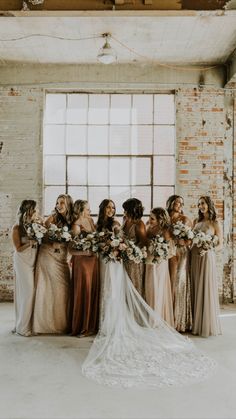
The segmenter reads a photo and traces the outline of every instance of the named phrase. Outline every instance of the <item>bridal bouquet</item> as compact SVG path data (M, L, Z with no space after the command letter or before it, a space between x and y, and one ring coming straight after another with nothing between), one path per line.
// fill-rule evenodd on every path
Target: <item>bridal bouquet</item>
M200 249L200 255L202 256L210 249L212 249L216 247L219 241L219 240L218 236L205 233L202 231L197 231L199 232L195 232L194 237L192 243Z
M40 245L42 242L42 240L46 233L47 233L47 229L41 224L37 222L32 222L34 223L29 223L25 225L25 229L28 237L33 240L36 240Z
M194 233L190 227L182 222L183 221L177 221L176 223L172 225L172 232L174 236L175 240L192 240L194 237Z
M166 260L168 257L169 245L167 241L161 236L160 235L156 235L155 237L150 240L150 243L148 247L148 252L152 257L151 263L157 263L159 264L162 260Z
M120 236L116 236L111 233L104 235L103 240L100 241L99 250L100 253L105 262L113 261L115 262L123 260L124 261L134 261L135 263L139 263L143 262L147 255L146 248L142 249L135 245L135 243L131 240L129 240Z
M71 235L67 226L59 227L54 224L50 224L50 225L47 231L48 235L48 239L51 241L58 242L68 242L72 240L72 239Z
M92 232L85 235L83 233L79 234L72 239L72 245L73 249L81 251L90 251L96 253L98 252L99 248L99 238L98 233L94 232Z

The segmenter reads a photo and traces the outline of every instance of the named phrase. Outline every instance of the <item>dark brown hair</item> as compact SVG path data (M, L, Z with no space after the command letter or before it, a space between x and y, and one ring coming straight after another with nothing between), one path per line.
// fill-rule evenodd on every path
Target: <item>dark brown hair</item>
M19 224L20 234L22 235L26 234L26 230L25 228L26 224L31 222L32 217L35 211L36 206L37 204L35 200L23 200L21 203L17 212L18 224Z
M134 220L138 220L142 218L143 214L144 207L143 207L142 203L139 199L135 198L131 198L127 200L122 204L123 209L126 211L128 216L130 217Z
M114 221L114 216L116 211L115 202L110 199L105 199L100 203L99 207L99 211L97 225L97 231L100 232L105 229L109 231L112 231L112 229ZM106 217L105 214L106 209L110 202L112 202L114 206L114 215L111 217Z
M209 217L210 220L215 221L217 217L215 208L214 204L212 200L209 196L201 196L198 201L198 206L199 204L199 202L202 198L205 201L208 207L208 211ZM198 212L198 221L202 221L204 218L204 216L200 210Z

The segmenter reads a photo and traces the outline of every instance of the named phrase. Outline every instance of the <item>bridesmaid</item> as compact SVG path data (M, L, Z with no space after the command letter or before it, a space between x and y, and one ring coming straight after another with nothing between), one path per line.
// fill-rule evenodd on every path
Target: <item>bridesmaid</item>
M30 240L27 236L25 225L34 221L36 214L36 202L33 200L23 200L20 206L17 214L18 220L12 229L12 239L15 250L13 260L15 276L15 314L16 318L15 323L15 332L23 336L31 336L32 328L32 316L34 297L34 275L35 263L37 252L36 240Z
M189 246L192 241L178 240L176 244L176 253L169 260L170 277L171 281L174 312L175 327L177 331L184 332L192 329L192 319L191 296L190 276L189 259ZM173 195L168 198L166 205L172 225L179 221L192 228L192 222L183 212L184 201L182 196L177 195Z
M142 247L147 244L147 240L146 229L145 225L141 219L143 215L143 209L142 202L135 198L130 198L123 203L124 215L124 223L122 229L124 236L129 239L134 241L137 246ZM124 263L125 268L133 284L142 297L144 293L143 287L144 277L144 264L140 263L138 264L132 261L129 261Z
M221 334L221 329L219 317L219 303L216 270L216 264L215 251L211 249L205 252L193 245L191 252L191 280L193 289L192 292L193 316L193 326L192 333L195 335L200 335L204 337ZM222 230L216 215L214 204L209 196L201 196L198 202L198 217L194 222L194 231L201 231L208 234L218 236L219 242L217 246L219 250L222 246Z
M67 332L69 319L70 275L69 266L67 261L68 255L68 246L66 242L51 242L47 241L42 243L39 250L37 259L35 276L36 288L35 302L33 320L33 332L36 334L40 333L45 334L53 333L54 334L62 334ZM70 195L62 194L57 197L55 208L51 215L46 219L45 224L48 227L53 224L60 228L66 226L70 229L72 220L73 201Z
M99 206L99 211L97 225L97 232L112 233L116 236L119 232L120 228L120 224L117 219L115 219L116 208L114 202L109 199L104 199ZM105 275L107 266L109 266L102 260L104 259L100 258L100 282L101 280L100 302L99 325L101 325L104 319L105 305L107 299L110 294L110 283L105 283L105 278L111 278Z
M99 264L97 256L88 251L78 251L71 249L72 257L72 336L87 336L97 334L99 323L99 294L100 290L99 269ZM77 200L74 204L74 219L72 227L72 231L74 235L81 234L85 236L90 233L95 231L95 226L90 214L90 210L88 202L85 200Z
M146 301L170 326L174 327L174 322L172 298L168 261L163 259L159 264L146 264L145 283L145 297ZM168 241L171 239L169 229L170 220L167 211L163 208L158 207L151 210L150 216L147 225L147 235L148 239L152 239L157 235L163 236L164 239Z

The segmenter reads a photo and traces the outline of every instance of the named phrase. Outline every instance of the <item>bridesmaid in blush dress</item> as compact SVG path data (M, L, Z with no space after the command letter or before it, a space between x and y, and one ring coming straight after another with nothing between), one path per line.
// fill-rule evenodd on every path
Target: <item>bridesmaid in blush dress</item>
M160 263L146 263L145 284L145 297L146 301L154 311L156 311L170 326L174 327L174 321L171 288L168 264L168 260L163 259ZM167 211L163 208L158 207L151 210L149 220L147 226L147 235L148 239L151 239L158 235L162 236L165 240L170 242L171 240L169 229L170 220Z
M119 221L115 217L116 209L115 205L113 201L109 199L104 199L99 206L99 211L97 224L96 228L98 233L104 232L105 233L112 233L116 235L120 232L120 225ZM105 305L110 294L111 283L106 281L111 278L107 274L106 276L106 271L108 267L107 262L106 264L100 256L100 290L101 288L100 295L100 304L99 325L101 325L104 319Z
M221 334L221 329L219 317L219 302L217 282L215 252L213 248L206 251L193 245L191 252L191 276L192 288L193 324L192 333L195 335L200 335L204 337ZM217 249L221 249L222 245L222 230L219 222L217 219L214 204L209 196L203 196L199 198L198 206L199 210L198 217L194 222L194 231L198 232L202 232L218 237L218 242Z
M14 295L15 309L15 332L20 335L25 336L31 336L32 328L32 315L35 289L34 284L34 273L37 250L37 241L28 239L25 227L25 225L34 221L36 210L36 202L33 200L23 200L20 206L17 214L18 218L18 222L12 227L12 239L15 250L13 260L15 276L15 291Z
M71 327L72 331L72 336L87 336L97 334L99 323L99 295L100 291L99 268L99 261L96 255L88 251L79 251L70 249L72 256L72 323ZM85 236L90 233L95 231L95 226L90 214L90 210L88 202L85 200L77 200L74 204L74 221L72 227L72 231L74 235L81 234Z
M124 215L124 223L122 229L124 236L129 239L134 241L137 246L142 247L147 244L147 240L146 229L145 225L141 219L143 215L143 209L142 202L136 198L130 198L123 203ZM124 262L125 268L133 284L142 297L144 293L144 282L145 268L144 263L136 263L133 261Z
M33 320L33 332L36 334L63 334L68 331L69 317L70 289L70 274L68 262L68 244L65 242L54 242L44 241L41 245L38 253L35 276L36 290L34 311ZM72 199L69 195L63 194L58 196L55 208L51 216L46 219L45 224L48 227L53 224L60 228L66 226L70 229L72 218L73 203Z
M191 296L190 271L189 262L190 253L189 248L192 241L178 240L176 243L176 253L169 259L170 279L171 279L174 314L175 327L177 331L182 332L188 331L192 329L192 319ZM168 198L166 205L171 221L172 226L173 225L180 221L187 226L192 227L192 222L183 212L184 201L182 196L173 195Z

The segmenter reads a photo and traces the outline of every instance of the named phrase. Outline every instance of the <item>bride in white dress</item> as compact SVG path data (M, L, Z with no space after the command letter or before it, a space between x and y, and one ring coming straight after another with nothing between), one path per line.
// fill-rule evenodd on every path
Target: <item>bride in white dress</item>
M122 262L115 262L111 261L105 265L104 276L104 282L107 291L102 294L103 315L99 331L82 366L82 371L85 376L105 385L123 387L155 387L187 384L205 379L215 367L216 362L197 350L191 340L182 336L172 328L155 312L148 306L134 287L125 270ZM138 318L139 322L134 320Z

